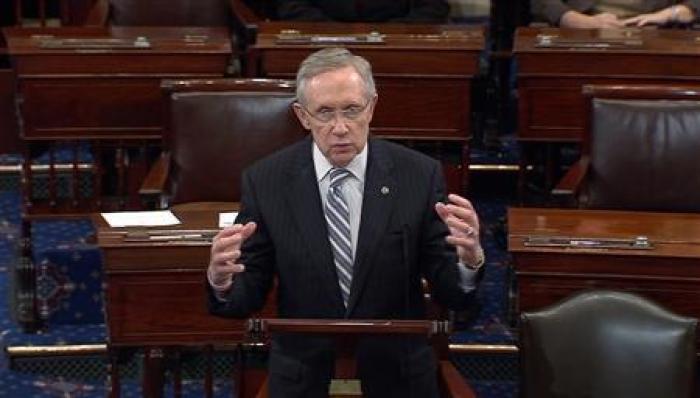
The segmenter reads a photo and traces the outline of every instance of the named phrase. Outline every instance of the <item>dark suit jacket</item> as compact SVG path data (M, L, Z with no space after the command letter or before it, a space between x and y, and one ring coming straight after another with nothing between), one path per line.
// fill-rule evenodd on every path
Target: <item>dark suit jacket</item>
M444 198L444 185L441 167L437 161L399 145L379 140L370 140L360 228L348 308L344 307L334 265L312 157L312 141L308 138L257 163L244 173L241 209L238 222L256 221L259 229L243 245L242 263L246 265L246 271L235 278L228 300L220 303L210 294L210 310L217 315L245 317L262 308L275 276L278 276L277 300L279 316L286 318L424 319L426 315L420 277L430 282L433 299L445 306L454 309L465 309L471 304L473 293L466 294L458 285L459 275L455 250L444 241L447 229L434 210L434 204ZM425 337L391 338L364 339L357 348L358 370L368 396L432 396L435 380L435 359ZM333 370L333 350L331 342L326 339L287 335L274 337L270 365L270 390L284 396L316 396L299 383L305 379L328 380Z
M534 21L545 21L553 25L559 25L559 21L565 12L572 10L580 12L588 15L596 4L596 0L531 0L531 10ZM695 11L696 15L700 9L700 0L688 0L684 1L672 0L646 0L644 13L651 13L668 7L674 4L682 4L686 5Z
M286 20L326 21L331 20L345 22L386 22L390 21L405 22L445 23L449 12L449 6L446 0L277 0L277 12L279 19Z

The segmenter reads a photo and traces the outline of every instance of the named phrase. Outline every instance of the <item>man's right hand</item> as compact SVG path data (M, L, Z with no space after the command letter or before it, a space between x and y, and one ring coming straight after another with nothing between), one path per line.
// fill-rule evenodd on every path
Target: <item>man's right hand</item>
M238 261L241 255L241 247L244 241L250 237L256 229L256 224L253 222L249 222L244 225L240 224L235 224L222 230L214 237L211 249L211 253L210 262L208 268L208 278L210 283L214 289L220 292L225 291L229 289L236 274L240 273L245 271L245 266Z

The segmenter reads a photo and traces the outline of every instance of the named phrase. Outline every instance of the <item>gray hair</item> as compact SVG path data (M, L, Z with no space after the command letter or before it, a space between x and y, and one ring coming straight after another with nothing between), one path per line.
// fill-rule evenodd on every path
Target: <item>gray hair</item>
M343 68L351 65L361 77L365 85L367 96L371 98L376 95L376 90L370 64L365 58L352 54L349 50L339 47L332 47L323 49L313 53L306 58L301 64L297 73L296 80L296 94L297 100L303 104L305 103L304 93L309 80L323 73Z

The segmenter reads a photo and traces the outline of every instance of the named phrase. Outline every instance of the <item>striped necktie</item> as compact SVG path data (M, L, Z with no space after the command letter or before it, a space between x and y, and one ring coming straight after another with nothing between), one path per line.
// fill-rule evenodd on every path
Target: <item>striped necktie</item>
M325 213L328 225L329 239L331 246L337 271L339 283L345 306L347 306L352 278L353 259L349 207L343 192L342 187L343 181L352 174L347 170L342 168L333 168L330 172L330 186L327 194L326 209Z

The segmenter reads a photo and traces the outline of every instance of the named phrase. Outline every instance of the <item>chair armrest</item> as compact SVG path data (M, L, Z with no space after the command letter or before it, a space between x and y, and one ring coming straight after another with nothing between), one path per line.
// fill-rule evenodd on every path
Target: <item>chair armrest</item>
M476 394L466 381L462 375L449 360L440 360L438 365L440 368L440 375L441 379L439 382L444 386L445 390L444 392L446 397L455 398L476 398Z
M89 12L84 25L87 26L107 26L108 22L110 6L109 5L109 0L97 0L93 5Z
M258 28L258 25L263 19L250 8L247 6L243 0L229 0L229 4L231 12L240 34L241 34L244 41L244 45L254 44L256 40Z
M145 203L159 203L160 199L164 194L167 187L165 187L169 174L171 153L167 152L163 152L150 169L143 181L139 190L139 194Z
M590 164L590 158L583 156L575 163L574 163L564 176L552 191L553 196L561 198L574 198L578 193L583 182L587 176Z

